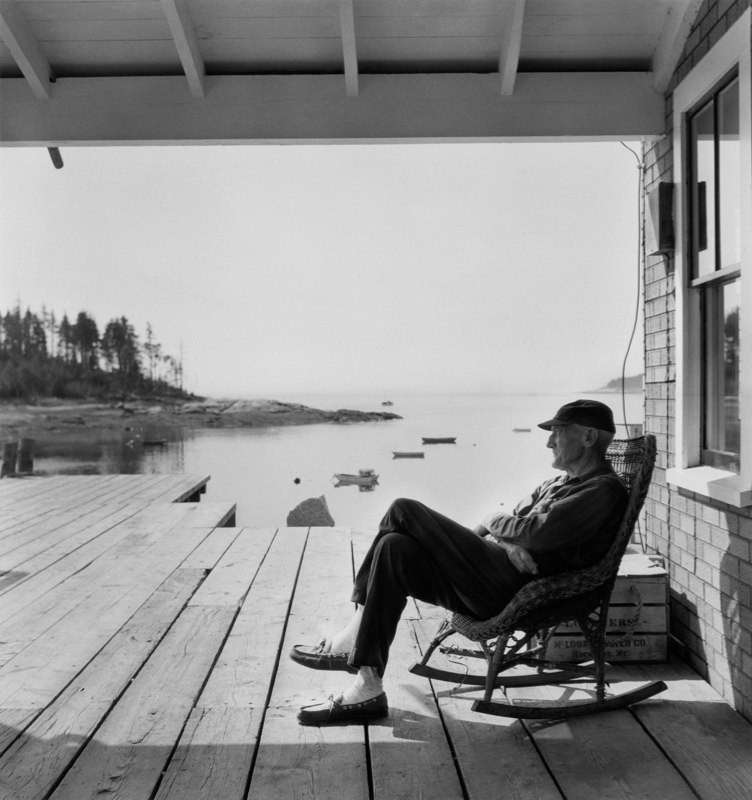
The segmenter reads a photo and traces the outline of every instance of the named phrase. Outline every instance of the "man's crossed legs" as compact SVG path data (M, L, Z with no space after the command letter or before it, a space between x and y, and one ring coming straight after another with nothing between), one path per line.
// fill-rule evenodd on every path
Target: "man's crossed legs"
M520 587L531 578L515 570L502 547L480 537L467 528L413 500L399 499L392 504L381 521L378 532L356 576L351 600L356 604L355 614L342 631L314 647L296 645L289 655L298 663L316 669L332 669L357 673L354 682L338 697L316 705L303 708L298 716L300 723L306 725L364 722L388 715L388 704L382 683L390 648L408 597L481 619L489 618L500 612Z

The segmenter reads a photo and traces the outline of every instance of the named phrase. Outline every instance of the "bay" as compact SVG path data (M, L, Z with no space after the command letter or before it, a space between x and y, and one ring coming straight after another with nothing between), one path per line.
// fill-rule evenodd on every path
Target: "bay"
M38 441L35 468L39 473L92 472L160 473L183 472L211 475L205 499L236 502L238 526L273 527L285 525L288 512L306 498L324 496L336 525L374 529L390 502L400 496L412 497L471 527L490 511L510 508L543 479L555 474L547 446L548 434L537 427L537 423L552 416L572 395L393 395L282 395L274 398L325 409L391 410L403 417L399 420L341 425L327 424L251 429L150 429L150 437L167 439L165 445L145 447L126 431L111 433L80 430L67 437ZM372 491L360 491L358 486L335 486L332 479L335 472L354 473L361 469L374 469L380 478ZM643 394L628 394L623 397L628 424L640 424L643 419ZM621 395L607 395L602 398L613 408L616 419L623 421ZM456 437L456 444L422 445L422 437ZM393 451L420 451L424 458L394 458ZM617 436L625 436L625 428L618 426Z

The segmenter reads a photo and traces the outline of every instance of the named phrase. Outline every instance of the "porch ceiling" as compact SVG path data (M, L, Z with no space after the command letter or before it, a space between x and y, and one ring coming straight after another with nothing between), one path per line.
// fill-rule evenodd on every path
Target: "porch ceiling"
M415 140L604 139L661 135L663 128L663 95L701 0L0 0L0 140L4 145L135 143L210 143Z

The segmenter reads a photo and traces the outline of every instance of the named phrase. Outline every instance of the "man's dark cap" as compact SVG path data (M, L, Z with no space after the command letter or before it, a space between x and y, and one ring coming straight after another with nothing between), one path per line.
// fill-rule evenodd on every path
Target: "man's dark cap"
M609 432L615 434L615 428L612 410L605 404L595 400L579 399L563 406L558 410L554 418L541 423L537 426L545 430L551 430L553 426L559 425L576 424Z

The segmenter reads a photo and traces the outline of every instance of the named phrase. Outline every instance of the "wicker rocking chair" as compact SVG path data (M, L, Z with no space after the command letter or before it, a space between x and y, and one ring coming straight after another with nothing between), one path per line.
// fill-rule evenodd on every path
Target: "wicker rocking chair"
M422 659L411 667L411 672L427 677L459 683L485 686L484 699L474 701L472 710L515 718L565 718L627 706L663 691L667 686L661 681L651 682L614 696L605 697L605 649L609 602L620 564L648 490L655 461L656 444L654 435L647 435L627 440L613 440L606 456L629 488L629 502L616 537L607 554L594 566L577 571L533 580L520 589L500 614L488 620L478 620L456 613L443 622ZM494 688L564 683L595 676L595 697L582 701L543 703L520 701L492 700ZM594 664L582 665L550 661L545 656L549 640L559 624L574 620L579 624L590 648ZM480 645L481 650L442 646L443 651L463 656L486 657L487 675L470 675L436 668L427 664L438 646L456 632ZM519 664L537 667L535 674L504 677L500 673Z

